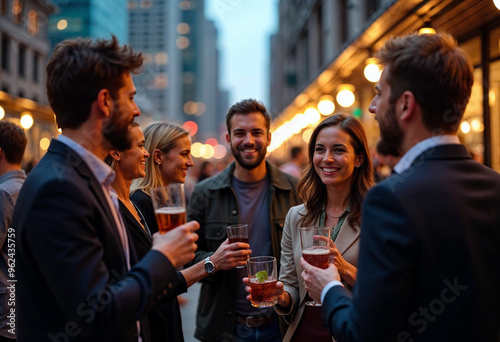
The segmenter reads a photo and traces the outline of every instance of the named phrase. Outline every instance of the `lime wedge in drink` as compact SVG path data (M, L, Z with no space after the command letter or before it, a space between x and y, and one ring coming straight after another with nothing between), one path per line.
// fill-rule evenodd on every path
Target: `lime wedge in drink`
M263 270L256 273L255 276L259 281L261 283L268 279L268 274L266 270Z

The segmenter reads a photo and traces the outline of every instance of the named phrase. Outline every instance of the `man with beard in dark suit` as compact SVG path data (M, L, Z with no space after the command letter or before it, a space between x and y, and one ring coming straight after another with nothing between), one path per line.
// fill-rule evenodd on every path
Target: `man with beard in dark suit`
M149 341L147 322L143 320L149 310L159 301L168 295L177 279L176 269L194 258L197 223L191 222L163 235L154 234L152 250L138 262L118 210L117 198L109 190L115 174L102 160L113 149L128 149L131 143L128 136L129 126L140 113L133 99L136 92L131 76L142 64L142 56L126 46L120 46L114 36L112 40L86 40L64 41L56 47L47 67L47 87L48 97L62 135L52 141L46 154L30 174L21 190L14 213L13 227L16 231L16 284L18 341Z

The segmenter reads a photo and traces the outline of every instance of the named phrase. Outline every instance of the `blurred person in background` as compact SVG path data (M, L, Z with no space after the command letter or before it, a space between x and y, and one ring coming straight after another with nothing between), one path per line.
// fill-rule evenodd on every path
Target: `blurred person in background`
M214 172L215 168L213 162L207 160L207 161L202 162L201 167L200 165L200 170L198 178L198 182L202 181L203 180L212 176Z
M0 341L14 341L16 338L16 325L8 324L15 321L15 312L13 321L12 319L11 309L15 309L15 302L9 301L11 291L7 289L13 284L8 282L9 276L8 270L12 264L9 265L9 253L11 256L14 252L15 231L11 227L11 222L14 209L20 190L26 178L25 172L21 169L21 165L27 144L27 138L24 129L11 122L2 119L0 122L0 248L1 252L0 259Z
M278 284L278 302L275 309L280 315L284 315L289 327L283 341L332 341L331 333L325 328L321 320L321 307L306 306L305 301L310 300L301 275L303 270L300 261L302 254L300 227L320 226L331 227L331 244L330 251L334 264L338 267L342 283L351 291L356 281L357 265L359 249L361 214L362 204L366 194L373 183L373 169L366 137L363 127L354 117L339 113L331 116L324 120L313 130L308 147L309 163L305 169L305 175L298 183L298 191L304 203L290 209L286 217L281 244L281 268Z
M291 160L281 165L279 169L283 172L287 173L299 179L302 177L302 168L307 160L307 156L304 152L302 147L298 146L294 146L291 150Z
M254 256L275 256L279 264L280 256L280 245L283 223L289 208L302 202L296 192L297 179L284 173L266 161L265 156L271 140L270 125L270 116L262 103L252 99L247 99L234 104L228 111L226 118L227 133L226 138L235 161L220 173L197 184L192 194L188 207L188 219L196 220L201 224L200 241L195 262L205 260L206 272L212 276L204 278L199 300L195 337L203 341L256 341L282 341L277 316L272 308L264 309L253 308L247 298L241 279L246 275L246 268L234 268L245 264L250 253ZM249 244L239 242L228 244L226 229L228 224L248 223L249 229ZM218 255L213 252L222 248L223 253Z
M381 172L384 179L388 177L403 155L403 153L395 147L382 139L380 139L377 144L376 148L377 152L377 157L381 162L381 164L387 166L389 172Z

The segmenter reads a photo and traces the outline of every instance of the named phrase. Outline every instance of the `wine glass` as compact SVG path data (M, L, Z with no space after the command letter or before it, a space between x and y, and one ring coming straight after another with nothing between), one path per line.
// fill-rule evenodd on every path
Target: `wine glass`
M329 245L331 228L329 227L323 227L316 226L312 227L300 227L300 234L302 250L302 255L305 261L314 266L324 269L328 268L330 251ZM322 305L314 300L312 301L307 301L306 305L319 307Z

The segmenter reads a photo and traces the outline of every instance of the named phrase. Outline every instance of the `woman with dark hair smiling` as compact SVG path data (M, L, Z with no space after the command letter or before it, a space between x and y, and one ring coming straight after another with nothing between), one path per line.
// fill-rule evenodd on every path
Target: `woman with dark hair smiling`
M330 251L331 259L338 268L343 282L348 288L352 288L356 280L356 269L359 246L361 211L362 202L368 190L373 184L372 164L365 133L361 125L354 117L342 114L335 114L322 121L314 130L308 146L309 160L304 176L299 182L298 191L305 203L291 208L286 217L281 245L282 250L280 275L278 285L278 303L275 307L277 313L283 315L290 325L283 341L332 341L332 336L321 322L321 308L305 306L308 296L303 283L300 261L302 254L300 235L300 227L311 226L324 226L331 227L331 244Z

